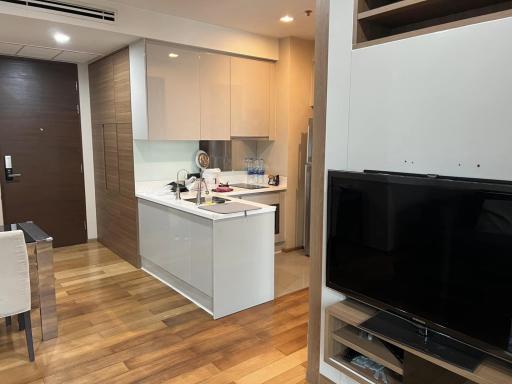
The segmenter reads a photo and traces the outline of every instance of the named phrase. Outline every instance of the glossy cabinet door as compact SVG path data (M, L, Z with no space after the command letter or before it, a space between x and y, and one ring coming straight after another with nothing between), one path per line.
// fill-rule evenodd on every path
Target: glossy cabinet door
M171 208L140 199L138 207L139 216L140 252L143 258L158 266L179 280L180 284L184 283L211 297L213 293L213 257L212 250L213 246L212 221Z
M148 110L148 128L150 140L200 140L200 96L199 73L199 54L193 51L153 42L148 42L146 49L147 72Z
M235 57L231 57L231 137L269 137L271 133L271 110L270 106L272 97L271 92L272 63L265 61Z
M230 124L230 60L229 56L209 53L200 53L200 81L201 103L201 140L230 140L231 133Z

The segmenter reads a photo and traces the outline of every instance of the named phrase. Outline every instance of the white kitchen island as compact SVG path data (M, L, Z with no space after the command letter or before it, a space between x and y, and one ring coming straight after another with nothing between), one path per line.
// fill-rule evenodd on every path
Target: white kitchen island
M260 209L232 214L219 214L199 209L194 203L182 200L176 200L169 194L137 193L139 216L139 239L142 268L191 300L213 315L214 320L274 299L274 223L275 207L239 200L232 200L259 207ZM182 198L190 198L193 194L185 194Z

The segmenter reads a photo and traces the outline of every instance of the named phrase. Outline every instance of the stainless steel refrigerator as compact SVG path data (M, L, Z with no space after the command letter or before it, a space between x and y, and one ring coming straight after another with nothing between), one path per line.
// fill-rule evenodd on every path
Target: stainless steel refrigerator
M309 119L308 127L307 140L306 151L305 174L304 181L305 179L305 189L304 187L305 194L304 203L305 201L304 214L304 246L305 254L308 255L310 254L310 232L311 210L311 181L312 161L313 139L313 119Z

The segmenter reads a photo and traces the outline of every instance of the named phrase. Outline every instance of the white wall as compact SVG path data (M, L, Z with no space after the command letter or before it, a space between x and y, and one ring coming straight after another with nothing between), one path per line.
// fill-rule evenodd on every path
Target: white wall
M470 26L354 51L353 56L350 125L349 168L355 170L374 169L471 177L512 180L512 107L512 53L509 40L504 36L512 36L512 19L508 18Z
M95 195L94 172L92 138L91 113L90 104L88 66L84 64L79 64L78 69L79 90L80 98L81 126L82 136L82 143L84 175L86 202L86 214L88 234L88 239L93 239L97 238L96 205Z
M512 52L506 36L512 35L512 18L493 21L352 51L352 2L331 1L326 146L326 169L355 170L374 169L405 172L430 173L458 176L512 180L512 128L512 109L509 104L512 97ZM321 373L337 383L353 382L323 363L323 348L322 344ZM322 303L324 307L344 298L326 287L324 280Z
M169 182L176 179L176 175L179 170L184 168L191 172L197 172L198 170L195 164L195 155L199 147L199 141L152 141L134 140L134 155L135 177L135 181L150 181L169 180Z
M237 30L231 29L202 22L144 10L126 5L120 1L98 0L88 0L87 4L95 4L100 7L117 11L117 21L113 23L106 23L84 20L80 18L62 16L42 11L35 11L12 4L0 4L0 13L36 18L122 33L134 36L143 37L170 42L250 56L278 60L278 44L277 39Z
M347 169L347 155L349 124L350 76L351 70L353 7L355 2L331 0L330 10L328 75L326 130L325 165L326 170L331 169ZM336 383L352 384L356 383L324 362L324 325L324 308L345 298L341 295L325 286L325 251L326 210L327 196L324 196L324 242L322 284L322 309L321 328L320 373Z

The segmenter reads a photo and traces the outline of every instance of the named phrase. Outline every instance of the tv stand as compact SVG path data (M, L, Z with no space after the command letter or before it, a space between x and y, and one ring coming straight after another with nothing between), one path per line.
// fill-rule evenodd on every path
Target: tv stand
M383 336L404 344L417 350L439 358L451 364L470 371L474 371L488 355L465 344L451 338L428 328L419 326L402 318L386 312L379 312L359 326L370 333Z
M430 350L422 350L416 346L412 346L408 337L424 340L425 335L421 336L416 328L409 328L412 334L403 339L398 336L403 335L403 324L395 323L390 328L395 328L399 335L389 334L388 316L393 316L352 300L346 300L326 308L325 327L324 360L330 365L359 383L370 384L384 384L383 378L375 378L372 372L353 363L354 356L361 355L384 367L388 384L512 384L512 367L505 363L474 350L468 351L458 345L444 345L444 339L433 339L437 342L430 344ZM427 338L433 338L432 330L428 330ZM378 327L385 323L386 327L385 331ZM438 352L448 353L448 357ZM417 327L410 322L410 327ZM401 321L408 321L398 318Z

